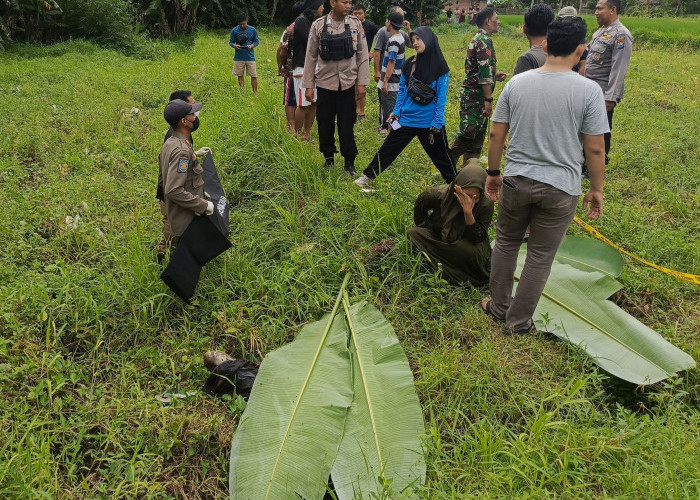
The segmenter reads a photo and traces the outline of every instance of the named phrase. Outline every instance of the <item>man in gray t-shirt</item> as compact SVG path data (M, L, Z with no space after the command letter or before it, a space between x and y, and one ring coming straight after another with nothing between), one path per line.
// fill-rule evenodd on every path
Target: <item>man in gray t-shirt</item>
M601 217L603 205L604 134L609 130L602 91L597 84L571 71L585 49L586 24L579 16L556 19L549 26L544 48L548 55L545 64L540 68L517 75L505 86L495 109L489 142L486 193L492 200L500 202L496 227L497 235L492 257L490 284L491 297L483 300L482 308L496 320L504 322L507 333L525 333L534 330L533 314L548 278L554 256L575 213L581 191L580 169L581 149L583 145L591 181L590 189L583 199L583 207L589 218ZM514 298L512 292L518 254L527 226L530 230L527 259ZM505 174L501 177L500 166L505 140L510 129L510 140L506 155Z

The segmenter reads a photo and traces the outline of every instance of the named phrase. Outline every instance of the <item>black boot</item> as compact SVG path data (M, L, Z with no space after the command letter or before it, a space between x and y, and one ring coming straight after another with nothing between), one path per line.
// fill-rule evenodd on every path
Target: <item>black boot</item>
M355 169L354 162L354 158L352 159L345 159L344 169L346 173L347 173L352 176L355 176L357 173Z
M326 169L330 169L334 167L334 158L332 157L328 158L325 158L325 161L324 166Z

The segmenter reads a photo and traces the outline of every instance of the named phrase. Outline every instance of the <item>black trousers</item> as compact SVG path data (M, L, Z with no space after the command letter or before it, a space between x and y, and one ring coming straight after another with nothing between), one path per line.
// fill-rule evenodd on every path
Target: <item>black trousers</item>
M325 159L332 159L337 150L335 144L335 137L336 116L340 148L340 152L347 162L353 162L358 153L354 135L354 125L356 118L355 86L345 90L330 90L317 87L317 105L316 118L318 126L319 148Z
M611 132L609 132L604 134L605 159L605 165L607 166L609 162L609 153L611 145ZM612 131L612 121L614 112L614 108L607 113L607 117L610 130ZM582 173L587 172L587 168L584 160L582 167ZM585 149L583 155L585 160Z
M417 136L423 148L433 163L440 172L446 183L450 183L456 175L455 165L448 146L445 127L443 126L440 132L432 133L429 128L421 128L402 126L401 128L391 131L380 148L364 171L364 175L372 179L376 178L383 170L387 169L411 141Z
M605 165L609 164L609 157L608 155L610 150L611 142L611 133L609 132L604 134L605 152ZM608 123L611 130L612 130L612 121L614 112L614 108L607 113Z

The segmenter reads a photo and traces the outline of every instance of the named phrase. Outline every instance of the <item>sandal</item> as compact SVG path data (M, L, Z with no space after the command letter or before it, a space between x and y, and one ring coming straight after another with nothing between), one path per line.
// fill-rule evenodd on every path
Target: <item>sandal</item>
M490 297L487 297L482 300L481 305L482 310L495 321L499 323L504 323L505 319L497 316L493 313L491 309L491 305L492 301L491 301Z

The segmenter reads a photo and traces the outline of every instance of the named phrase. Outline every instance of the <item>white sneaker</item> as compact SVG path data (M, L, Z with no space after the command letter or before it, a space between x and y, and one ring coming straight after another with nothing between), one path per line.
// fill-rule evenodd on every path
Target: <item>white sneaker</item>
M361 175L361 176L357 178L354 182L357 186L363 187L366 186L370 183L371 179L365 175Z

